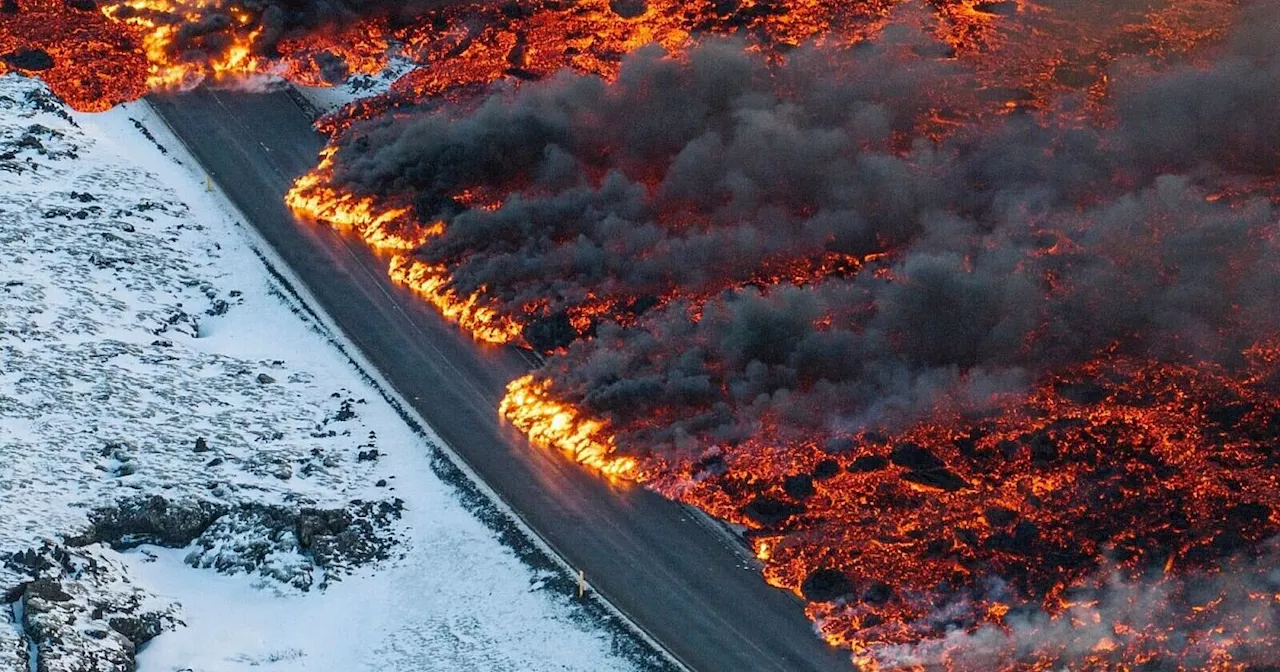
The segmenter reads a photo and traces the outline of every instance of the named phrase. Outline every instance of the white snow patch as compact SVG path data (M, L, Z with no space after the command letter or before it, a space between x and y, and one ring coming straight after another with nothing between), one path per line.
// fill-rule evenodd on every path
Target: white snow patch
M247 503L340 508L353 500L404 499L406 512L396 527L399 555L375 566L361 568L324 591L298 592L248 574L224 575L183 564L189 549L143 547L120 556L137 585L182 604L185 627L152 640L139 654L139 670L237 670L267 666L281 670L627 670L635 665L611 653L612 637L588 624L569 599L538 588L543 580L468 512L430 468L428 447L332 345L286 303L248 242L248 235L190 162L144 104L129 104L100 115L71 115L74 123L31 102L44 88L33 80L0 76L0 266L0 490L0 554L12 553L86 529L88 511L127 496L162 494L169 499L194 498L231 507ZM12 646L11 626L0 621L0 646ZM169 149L168 156L144 137L135 120ZM22 578L0 568L0 589ZM357 459L372 445L383 455L375 461ZM198 436L207 439L208 452L193 450Z
M386 68L377 74L357 74L338 84L327 87L295 87L322 115L335 111L344 106L362 99L385 93L398 78L419 67L431 67L427 65L421 66L414 61L402 55L393 53Z

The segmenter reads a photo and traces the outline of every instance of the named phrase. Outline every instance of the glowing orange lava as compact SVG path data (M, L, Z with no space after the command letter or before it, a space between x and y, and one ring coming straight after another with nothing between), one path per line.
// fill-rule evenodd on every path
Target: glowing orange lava
M937 637L939 669L974 670L960 652L947 652L946 622L935 622L939 608L950 613L951 624L1009 629L1011 606L1033 606L1053 618L1035 626L1042 634L990 654L1007 670L1049 670L1069 660L1071 669L1128 669L1133 660L1157 660L1182 671L1192 661L1217 661L1199 669L1248 670L1234 657L1241 642L1214 636L1222 626L1249 633L1252 647L1277 636L1271 619L1280 591L1223 585L1194 596L1173 578L1208 563L1229 545L1264 539L1279 530L1280 490L1276 488L1274 438L1280 423L1280 395L1265 391L1276 370L1265 360L1272 349L1251 350L1255 369L1243 378L1203 365L1172 366L1103 359L1048 381L1028 398L1008 398L998 412L981 421L942 416L892 436L866 435L848 451L834 456L819 449L824 437L788 441L784 450L770 448L769 428L745 444L709 451L719 471L707 474L708 457L679 465L631 460L625 471L645 474L649 487L750 529L748 536L770 584L804 596L816 569L839 571L854 589L872 597L810 601L808 611L829 643L852 649L863 669L935 669L930 665L886 665L884 650ZM607 473L617 473L616 429L557 398L549 382L534 376L512 383L500 413L537 443L559 449ZM1154 581L1148 588L1168 604L1188 599L1187 616L1153 618L1089 598L1093 582ZM1171 627L1195 634L1195 622L1221 622L1173 654L1161 649ZM991 576L1006 577L1007 587L964 591L965 599L947 605L948 593ZM797 495L781 483L793 475L813 474L810 494ZM1244 584L1271 571L1264 565L1240 570ZM1228 522L1221 522L1221 502L1250 501L1227 510ZM1085 645L1091 653L1075 659L1069 651ZM1152 599L1134 589L1128 600ZM1088 626L1107 622L1105 633ZM1162 567L1151 580L1151 565Z
M381 208L373 197L361 197L339 192L324 185L322 177L332 170L333 149L326 149L321 155L320 163L315 170L297 180L284 199L291 209L302 218L328 223L336 229L354 234L376 251L388 257L388 273L393 280L412 289L430 302L446 317L468 331L479 341L494 344L520 342L522 325L498 315L485 304L479 292L462 297L449 286L446 269L424 263L413 258L412 252L429 238L439 234L444 226L440 221L430 226L418 226L411 219L409 207Z
M391 259L389 272L392 279L413 289L427 300L448 319L469 332L478 341L497 345L518 342L521 338L522 326L513 320L499 315L493 308L486 305L482 296L483 288L464 296L459 294L449 286L449 276L446 268L426 264L409 256L397 255Z
M0 14L0 74L11 70L40 76L73 108L84 111L103 111L118 103L133 100L155 90L187 89L206 81L233 86L260 85L283 80L311 86L327 85L350 74L379 72L387 64L391 31L384 20L373 18L338 24L327 24L278 36L266 25L264 4L208 1L204 0L118 0L63 2L59 0L12 0Z
M525 433L535 445L557 449L576 461L612 478L638 479L637 461L629 457L616 455L612 439L604 423L584 416L573 406L555 400L549 393L547 384L535 380L531 374L511 382L498 412L515 427Z

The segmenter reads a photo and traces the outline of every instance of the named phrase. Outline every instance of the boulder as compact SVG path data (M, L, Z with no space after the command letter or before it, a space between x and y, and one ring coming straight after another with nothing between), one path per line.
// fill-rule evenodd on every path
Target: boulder
M54 60L50 54L42 49L28 48L22 48L4 55L3 60L15 69L27 71L41 71L53 68L55 64Z
M815 491L813 479L809 474L796 474L785 477L783 484L783 488L787 495L797 500L803 500L813 495Z
M907 442L896 445L890 456L890 460L896 465L915 471L928 471L938 469L942 469L945 465L942 461L926 449L914 443Z
M987 524L994 528L1002 528L1010 524L1016 519L1017 515L1016 511L1002 506L995 506L985 509L983 516Z
M902 479L923 486L950 492L956 491L967 488L969 484L962 478L953 472L944 468L938 468L929 470L916 470L905 472L901 475Z
M804 512L806 508L802 505L784 502L765 496L757 496L743 508L744 515L761 525L772 526L783 522L793 516Z
M853 593L853 585L847 576L838 569L818 569L809 573L801 584L801 592L807 600L815 602L830 602L848 596Z
M846 470L850 473L868 473L881 470L889 466L890 462L887 458L880 456L862 456L852 461L846 466Z
M218 503L191 499L171 501L159 494L122 500L113 506L94 509L89 515L91 528L83 534L67 539L70 546L82 546L94 543L106 543L117 549L129 548L148 543L171 547L183 547L196 538L227 510Z
M818 480L825 480L833 477L840 473L840 463L833 459L825 459L818 462L814 467L812 474L813 479Z

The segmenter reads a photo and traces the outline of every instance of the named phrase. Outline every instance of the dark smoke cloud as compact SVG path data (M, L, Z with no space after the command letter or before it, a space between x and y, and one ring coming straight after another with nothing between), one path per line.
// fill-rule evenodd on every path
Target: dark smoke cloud
M935 158L928 149L904 158L895 151L926 107L943 105L941 86L960 78L946 62L917 56L932 47L903 32L879 44L835 53L802 50L776 71L735 43L715 42L691 54L688 64L677 63L655 48L630 56L615 83L568 74L525 87L511 97L494 97L461 118L438 114L361 126L341 142L335 180L346 189L371 194L412 192L420 219L449 218L448 234L420 251L423 258L450 265L459 291L490 287L506 312L516 313L527 300L551 299L553 311L582 302L588 291L639 297L718 289L750 278L771 260L812 258L827 253L865 254L916 236L921 215L954 199L947 186L928 179ZM462 209L451 197L474 185L515 192L497 212ZM847 76L834 81L827 75L834 70Z
M1243 347L1277 333L1280 295L1273 213L1265 200L1206 200L1213 189L1274 175L1280 151L1280 10L1265 6L1250 11L1213 67L1180 66L1153 76L1113 72L1117 123L1109 128L1061 124L1027 113L937 144L911 135L924 111L962 102L966 77L910 33L889 31L880 43L837 52L803 49L775 68L731 43L710 43L680 63L650 49L628 59L616 83L567 74L489 99L470 112L429 114L359 126L341 140L336 180L359 194L412 193L421 220L447 219L446 234L418 251L421 258L450 266L460 292L482 291L504 312L522 319L526 302L549 299L552 313L601 295L631 298L720 292L753 279L770 260L893 251L892 272L829 280L814 288L731 289L709 301L697 322L683 301L653 312L632 329L602 324L596 340L578 343L546 368L561 393L627 428L680 400L680 416L659 428L621 437L624 446L659 448L743 439L766 412L802 428L893 424L946 400L959 404L1023 386L1048 370L1085 360L1107 345L1123 352L1181 362L1190 357L1231 364ZM497 211L465 210L452 196L477 185L510 195ZM830 327L814 328L821 316L832 316Z
M1151 168L1173 172L1192 172L1209 166L1273 175L1280 171L1280 116L1275 113L1276 94L1280 87L1280 9L1273 3L1258 3L1244 11L1223 55L1211 68L1182 67L1154 78L1137 76L1119 80L1116 105L1125 129L1123 137L1136 160Z
M924 219L921 236L892 267L891 280L864 274L850 281L831 281L812 288L775 287L765 295L753 289L728 292L707 304L696 323L679 307L654 314L638 328L603 327L594 341L579 343L547 367L562 392L627 428L646 427L645 418L681 399L676 420L623 437L624 445L679 448L683 436L699 437L690 447L747 438L765 415L782 418L800 437L830 429L834 417L851 426L880 426L913 419L945 399L964 407L986 400L992 392L1016 390L1048 369L1082 361L1115 342L1123 345L1123 352L1180 361L1189 356L1230 363L1243 347L1276 334L1280 324L1273 307L1280 298L1280 257L1258 232L1274 225L1272 210L1261 200L1235 209L1210 204L1182 178L1162 177L1145 190L1079 213L1057 214L1029 232L1024 221L1002 222L991 232L978 232L951 218ZM822 316L835 316L828 328L816 329L813 324ZM1047 255L1054 244L1072 249Z

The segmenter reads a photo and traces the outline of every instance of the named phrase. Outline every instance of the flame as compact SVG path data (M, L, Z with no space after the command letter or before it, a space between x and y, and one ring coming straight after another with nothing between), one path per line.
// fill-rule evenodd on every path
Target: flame
M436 222L428 226L419 226L412 220L410 207L388 207L380 205L376 198L341 192L325 185L333 169L335 147L322 150L317 167L297 180L286 195L285 202L300 218L325 222L337 230L356 235L375 251L389 256L388 273L393 280L412 289L427 300L448 319L470 332L477 341L493 344L520 342L522 325L497 313L483 298L484 287L466 295L460 295L452 286L446 269L425 263L413 257L412 253L425 242L443 232L444 222Z
M613 479L643 480L635 458L616 455L616 448L604 422L586 417L576 408L555 399L550 393L548 381L536 381L533 375L525 375L509 384L499 407L499 414L527 436L535 446L557 449L573 459Z
M317 167L296 180L285 196L285 202L295 214L305 219L325 222L339 230L354 233L376 250L383 252L409 252L420 246L427 238L440 232L440 228L425 228L407 235L402 232L413 229L409 219L410 209L406 207L384 206L373 197L345 193L325 185L333 170L335 147L326 147L320 154Z
M483 298L483 286L471 294L460 295L450 287L450 276L444 267L427 264L408 256L396 255L390 260L389 273L392 279L411 288L430 302L444 316L472 334L477 341L493 344L505 344L521 340L522 326L512 319L499 315Z
M191 23L198 23L204 18L207 3L199 2L185 6L164 0L126 0L102 5L101 10L107 17L135 27L143 37L142 46L150 64L146 84L149 89L178 89L192 88L207 76L262 73L267 64L252 55L252 45L261 34L262 28L253 26L251 16L246 12L233 7L230 14L236 24L231 28L235 40L221 53L213 54L206 60L192 63L174 62L170 57L170 52L181 24L168 19L175 15ZM163 15L167 20L162 24L156 19Z

